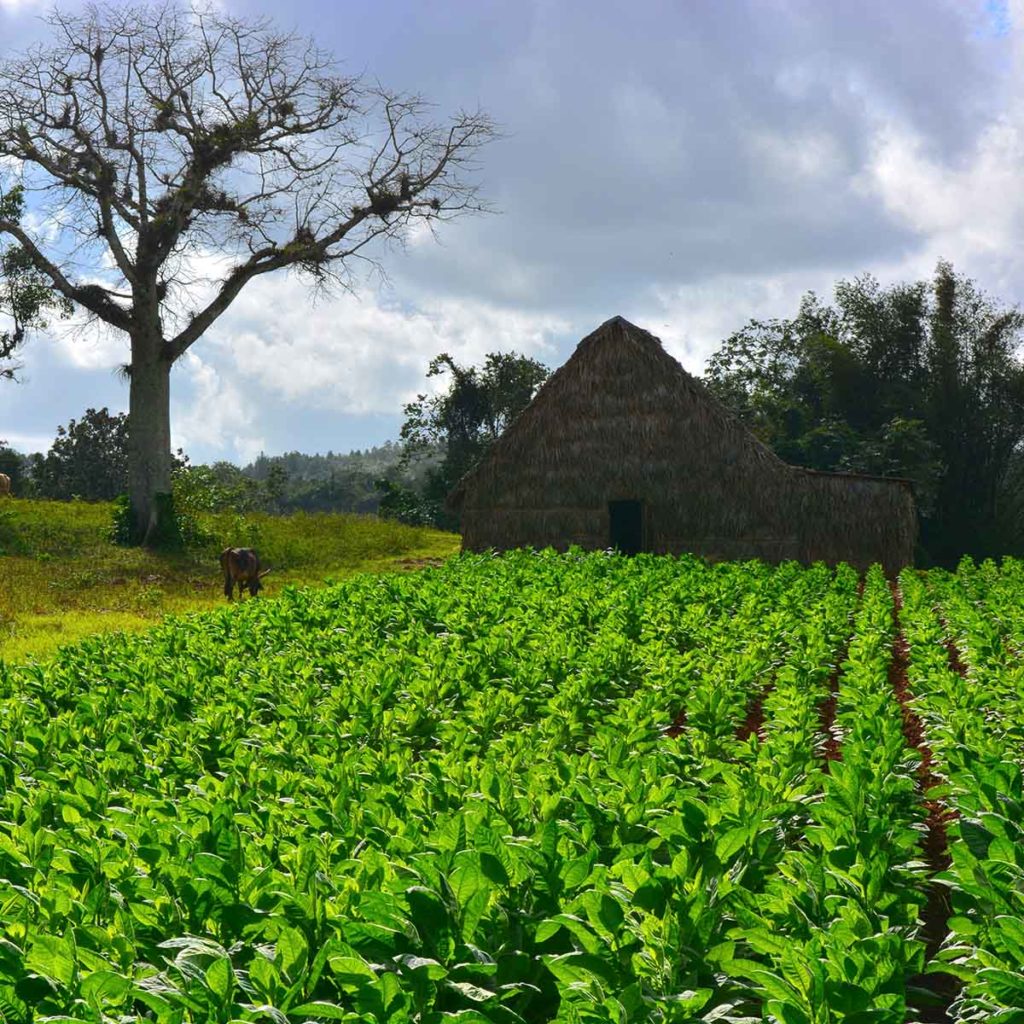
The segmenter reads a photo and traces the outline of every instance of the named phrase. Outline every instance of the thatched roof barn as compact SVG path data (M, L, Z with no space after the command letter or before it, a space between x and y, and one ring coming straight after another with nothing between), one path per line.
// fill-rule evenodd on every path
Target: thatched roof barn
M465 550L507 549L520 546L600 549L614 546L628 552L697 553L713 558L849 562L862 567L878 561L891 573L912 562L917 520L911 485L906 480L812 471L784 464L666 351L656 337L617 316L581 341L571 358L554 374L477 467L466 475L449 496L449 506L460 513Z

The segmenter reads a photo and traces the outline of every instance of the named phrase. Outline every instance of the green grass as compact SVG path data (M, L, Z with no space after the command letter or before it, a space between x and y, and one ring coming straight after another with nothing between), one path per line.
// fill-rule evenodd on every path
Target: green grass
M225 545L255 547L264 565L272 567L264 593L271 595L286 585L313 585L359 572L414 568L427 559L444 559L459 550L458 536L425 528L415 528L367 516L320 514L286 516L218 514L201 517L201 526L212 538L201 550L170 554L118 547L107 539L113 507L107 503L61 502L8 499L0 503L0 656L11 662L50 655L60 646L93 634L115 630L135 631L153 626L166 615L208 609L226 602L217 557Z

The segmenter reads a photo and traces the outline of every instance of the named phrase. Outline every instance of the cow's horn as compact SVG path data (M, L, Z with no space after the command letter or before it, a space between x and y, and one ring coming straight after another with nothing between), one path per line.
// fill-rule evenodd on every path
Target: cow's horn
M258 574L260 579L264 577L272 571L272 568L269 568L262 571Z

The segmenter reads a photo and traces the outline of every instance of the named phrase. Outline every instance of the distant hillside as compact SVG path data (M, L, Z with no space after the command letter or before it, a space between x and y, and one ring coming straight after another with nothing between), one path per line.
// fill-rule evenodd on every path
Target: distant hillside
M390 442L380 446L345 453L307 454L296 451L274 456L262 455L243 468L222 459L207 466L193 465L188 468L208 491L201 508L211 510L232 507L239 511L262 510L276 512L306 511L376 513L382 496L375 483L382 480L416 492L422 491L424 476L437 459L419 457L413 467L401 466L401 445ZM25 455L0 442L0 471L11 477L13 493L22 497L110 499L126 489L126 432L112 430L124 417L105 417L106 410L88 411L81 421L104 429L95 429L97 444L65 444L58 459L56 453ZM193 491L197 485L177 481L175 487ZM210 501L210 486L216 490L217 500Z
M389 442L381 446L346 453L306 454L295 451L276 456L261 455L240 471L247 477L265 485L276 476L280 508L288 510L323 510L371 513L377 510L381 498L374 483L382 478L417 490L431 462L427 460L420 461L413 467L400 467L401 447L395 443Z

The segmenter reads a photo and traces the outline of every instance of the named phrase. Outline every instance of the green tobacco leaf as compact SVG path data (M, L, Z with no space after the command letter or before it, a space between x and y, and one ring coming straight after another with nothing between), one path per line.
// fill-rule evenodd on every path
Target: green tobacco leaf
M791 1003L778 1000L770 1000L767 1005L768 1013L781 1024L811 1024L811 1020L803 1009Z
M234 974L230 962L227 958L218 958L208 966L205 973L206 983L222 1002L227 1001L234 987Z
M486 852L479 852L479 861L482 873L488 881L502 887L508 887L510 880L509 874L504 862L492 853Z
M280 932L275 944L276 954L275 961L283 974L292 979L296 978L305 964L308 954L308 948L306 940L302 932L295 928L287 927Z
M279 969L276 964L265 956L257 955L249 965L249 977L250 981L261 995L273 998L282 986Z
M1017 844L1003 837L998 837L989 844L987 852L987 857L992 860L1005 862L1016 867L1019 863L1018 859L1019 855Z
M448 981L445 985L446 989L456 992L463 997L477 1003L487 1003L497 999L497 994L494 992L468 982Z
M449 884L460 907L464 909L471 898L482 890L489 892L491 888L491 881L482 869L480 853L474 851L460 851L455 857L455 865L448 877Z
M66 986L71 984L74 975L75 963L72 945L66 938L49 935L39 935L33 941L26 959L26 968L53 982Z
M768 955L780 955L785 952L789 944L788 939L763 928L737 930L747 945L756 952ZM738 932L730 932L732 936Z
M323 1001L316 1001L297 1006L286 1011L289 1016L311 1016L315 1019L338 1020L353 1020L352 1010L347 1010L334 1004Z
M432 981L440 980L447 977L448 972L446 968L436 960L410 954L404 954L394 958L394 962L400 965L401 969L405 972L421 974Z
M328 964L335 978L346 988L356 988L365 983L375 981L377 977L376 973L368 963L358 957L344 956L329 956Z
M561 879L566 890L574 890L584 883L591 873L594 858L590 855L585 855L569 862L562 868Z
M586 953L570 953L559 956L544 955L543 963L562 985L569 986L580 984L587 986L596 981L606 985L614 985L615 977L609 965L597 956Z
M1024 1009L1012 1009L1010 1010L1002 1010L991 1014L988 1019L987 1024L1024 1024Z
M1007 915L1000 915L995 918L994 938L1005 950L1011 954L1018 965L1024 970L1024 925L1019 918L1011 917Z
M669 893L666 881L658 877L653 877L640 886L633 895L633 903L637 906L660 918L665 916Z
M846 1014L866 1009L871 1001L872 995L871 991L850 982L828 979L825 983L825 992L828 1006Z
M715 843L715 854L725 864L750 841L756 833L756 825L743 825L731 829L724 833Z
M966 819L962 819L958 824L959 833L969 851L975 858L982 860L987 856L989 846L993 838L987 829L977 822Z
M437 894L422 886L415 886L406 890L404 895L408 903L412 920L421 936L427 937L438 933L450 927L450 921L448 911L443 901Z
M589 890L578 897L580 903L586 911L588 919L595 929L601 931L608 936L613 936L622 925L624 918L624 913L620 904L608 894L594 890Z
M538 925L535 935L535 941L540 944L546 941L558 933L562 929L569 931L579 942L587 953L597 954L604 949L605 944L602 939L593 932L587 922L574 915L568 914L560 914L543 921Z
M977 976L980 987L990 993L1003 1006L1009 1008L1024 1008L1024 974L1007 970L995 968L982 968Z
M102 1007L121 1003L132 988L130 980L112 971L107 970L93 971L81 983L81 994L91 1005Z

